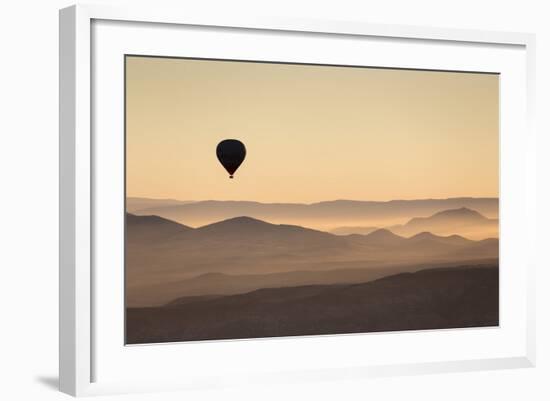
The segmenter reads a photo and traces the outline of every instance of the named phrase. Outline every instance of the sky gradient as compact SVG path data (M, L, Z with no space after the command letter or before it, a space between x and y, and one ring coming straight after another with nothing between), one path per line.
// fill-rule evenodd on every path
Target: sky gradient
M498 197L499 181L499 75L237 62L137 57L133 56L126 59L126 136L127 196L192 200L252 200L264 202L313 202L338 199L376 200L442 198L465 196L480 197ZM219 141L229 138L240 139L247 147L247 156L232 181L216 158L215 149Z

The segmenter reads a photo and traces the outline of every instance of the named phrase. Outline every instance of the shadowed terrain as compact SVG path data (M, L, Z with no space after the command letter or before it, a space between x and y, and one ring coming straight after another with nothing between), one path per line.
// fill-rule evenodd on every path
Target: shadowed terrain
M165 307L127 308L127 343L132 344L179 341L248 338L406 330L493 326L499 324L498 311L498 265L490 266L427 269L412 273L401 273L365 283L349 284L315 285L280 288L265 288L238 295L185 297L171 301Z
M431 267L432 264L422 264L416 265L405 264L393 266L362 268L343 268L331 270L313 271L301 271L265 274L258 274L236 275L220 273L207 273L188 279L159 284L157 288L151 287L141 294L140 305L153 305L158 304L156 292L162 292L164 299L170 299L182 294L186 297L199 296L205 294L220 294L229 295L243 293L266 287L284 287L323 284L346 284L372 281L386 276L404 272L412 272ZM497 265L497 259L490 260L470 261L468 265L485 266ZM457 262L445 264L433 264L434 267L457 267ZM149 300L148 295L152 296Z

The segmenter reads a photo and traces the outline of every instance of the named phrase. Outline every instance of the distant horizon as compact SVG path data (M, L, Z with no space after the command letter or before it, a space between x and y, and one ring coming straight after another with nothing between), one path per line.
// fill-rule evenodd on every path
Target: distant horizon
M310 202L296 202L290 201L286 202L282 201L262 201L246 199L180 199L173 197L165 197L142 196L126 195L126 199L132 198L135 199L167 201L188 202L205 202L209 201L220 202L250 202L266 204L299 204L310 205L320 203L343 201L358 202L377 202L384 203L398 201L417 201L440 200L465 199L499 199L499 196L462 196L440 197L412 198L373 199L354 199L342 198L322 200Z
M140 219L159 218L163 220L171 222L192 230L200 230L200 229L212 226L218 226L230 223L246 221L247 222L253 221L254 222L270 226L285 227L297 227L305 230L309 230L321 232L337 236L333 231L319 229L297 224L278 223L274 223L267 220L246 215L225 218L213 222L198 226L192 226L183 224L171 219L157 215L140 215L129 212L125 213L136 219ZM377 233L388 233L395 237L407 239L428 235L439 238L460 237L475 242L480 242L489 239L499 239L496 237L489 237L482 239L469 239L463 236L457 234L445 235L439 235L430 231L423 231L410 235L397 234L387 227L375 227L372 231L366 234L341 234L341 236L359 235L364 236L371 236ZM465 208L470 211L474 211L473 209Z
M215 200L187 200L129 197L126 201L126 212L138 215L155 215L195 228L237 217L249 217L274 224L282 224L295 225L323 231L339 230L339 233L350 231L354 233L364 232L374 228L390 228L399 233L409 234L413 231L430 231L431 226L440 233L457 234L464 234L473 238L498 237L499 198L486 198L468 197L437 199L421 199L378 201L340 199L313 203L268 203L253 201ZM458 219L446 222L439 220L433 226L427 222L411 223L412 227L404 226L413 220L437 215L445 211L451 211L469 210L477 213L483 221L472 221L472 215L463 215Z

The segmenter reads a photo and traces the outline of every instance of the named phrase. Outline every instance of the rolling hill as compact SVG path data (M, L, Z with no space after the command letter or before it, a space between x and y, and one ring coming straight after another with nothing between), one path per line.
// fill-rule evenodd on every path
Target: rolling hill
M296 272L324 272L344 269L375 268L433 263L442 263L486 260L498 258L498 240L488 241L471 241L455 235L446 237L425 233L409 238L401 237L383 229L364 235L339 236L293 225L277 225L244 216L229 219L194 229L156 216L141 216L127 215L127 250L126 255L127 301L129 305L155 305L166 302L178 291L177 283L209 273L220 273L232 275L260 275ZM288 283L295 283L297 279Z
M273 288L312 285L345 284L367 282L390 275L406 272L412 272L432 267L458 267L460 263L437 263L433 264L427 263L417 265L405 264L392 266L378 267L354 267L352 263L334 270L314 271L299 271L265 274L251 274L241 275L218 273L208 273L188 279L173 281L169 283L161 283L158 288L150 287L145 291L140 293L139 301L129 306L147 306L160 305L166 302L184 300L188 301L207 296L214 297L244 293L263 288ZM468 265L484 267L495 265L496 259L474 262L470 261ZM163 295L159 297L159 293Z

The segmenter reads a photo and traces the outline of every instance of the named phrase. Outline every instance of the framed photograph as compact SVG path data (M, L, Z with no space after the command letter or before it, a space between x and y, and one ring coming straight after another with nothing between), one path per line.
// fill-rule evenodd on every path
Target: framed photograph
M534 36L527 34L376 25L365 23L261 18L242 21L138 9L75 6L60 11L60 203L60 390L75 395L204 388L252 383L270 383L534 366L535 356L534 325L534 255L530 252L535 233L534 134L530 127L534 79Z

